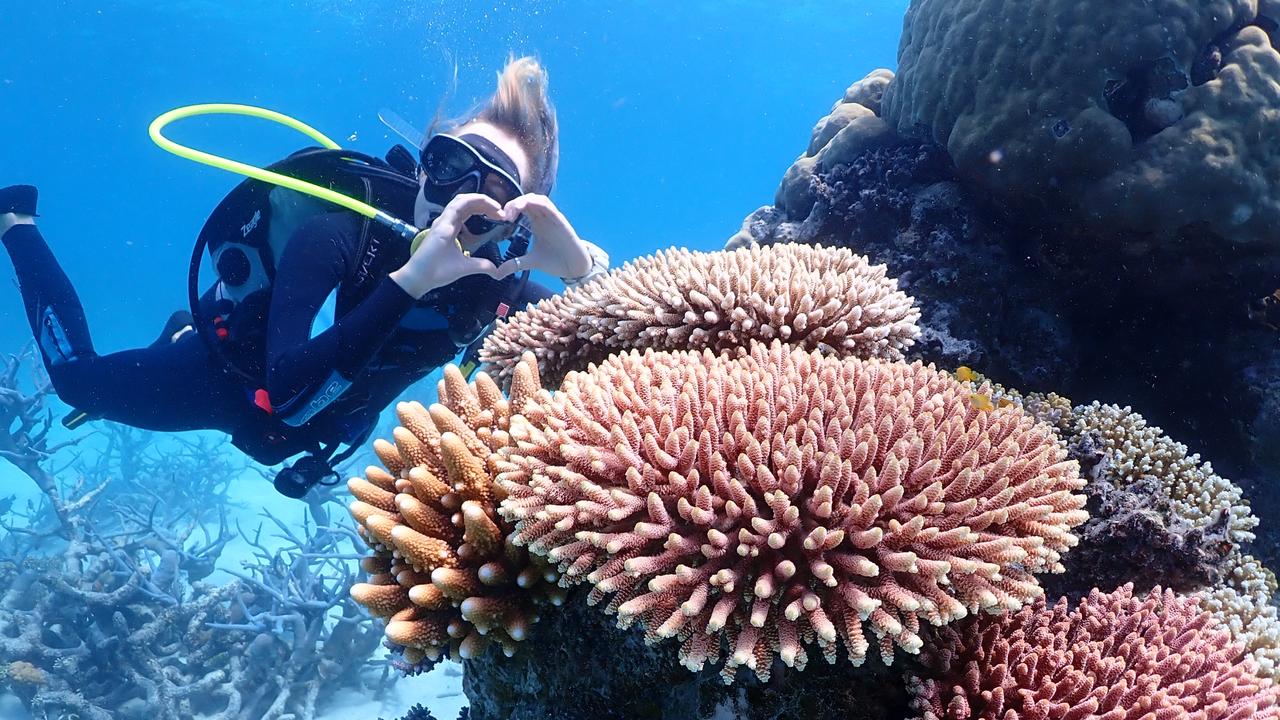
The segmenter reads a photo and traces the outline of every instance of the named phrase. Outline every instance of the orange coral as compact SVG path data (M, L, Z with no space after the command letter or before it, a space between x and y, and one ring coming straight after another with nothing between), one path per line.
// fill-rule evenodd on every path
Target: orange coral
M733 356L708 351L617 355L586 373L571 373L556 396L543 395L511 423L514 445L503 450L497 485L508 493L498 512L515 523L513 541L558 564L565 583L590 582L592 603L605 599L623 627L639 621L651 642L679 637L682 661L693 670L719 661L724 642L728 651L722 674L728 682L744 664L766 678L773 656L802 669L814 639L829 663L842 643L856 665L870 648L863 624L873 632L882 658L892 661L894 644L914 654L920 647L920 622L942 625L977 611L1013 611L1042 594L1032 572L1061 572L1060 555L1077 542L1070 529L1085 521L1083 481L1048 427L1014 407L979 410L968 401L971 389L927 365L828 356L774 342Z
M1112 593L1094 591L1071 611L1065 599L1049 609L1042 602L1002 617L977 617L940 630L924 655L931 671L926 679L912 679L913 706L920 720L1036 720L1184 718L1207 720L1264 720L1280 718L1280 689L1256 675L1256 666L1209 615L1198 608L1195 600L1157 589L1142 597L1134 597L1131 584Z
M491 378L481 372L470 386L455 366L449 365L439 385L440 402L427 408L419 403L399 403L397 412L401 425L393 431L394 443L378 439L373 447L385 467L370 466L364 479L352 478L347 485L355 498L349 509L374 552L361 562L370 579L351 588L351 597L378 616L387 618L386 639L406 649L406 658L413 664L425 657L436 659L447 650L454 657L472 658L491 641L498 642L509 656L537 618L537 602L559 603L563 598L554 569L506 540L509 528L494 510L505 493L493 486L490 468L498 450L508 444L511 406ZM531 362L518 372L513 398L527 398L540 387Z
M687 350L739 348L751 340L781 340L812 350L826 345L838 354L897 359L916 340L919 311L881 265L874 265L847 249L796 244L782 244L708 253L671 249L625 263L622 267L519 312L496 327L483 346L480 359L497 367L501 378L506 378L526 350L535 353L542 377L553 386L569 371L581 370L615 352L634 349Z

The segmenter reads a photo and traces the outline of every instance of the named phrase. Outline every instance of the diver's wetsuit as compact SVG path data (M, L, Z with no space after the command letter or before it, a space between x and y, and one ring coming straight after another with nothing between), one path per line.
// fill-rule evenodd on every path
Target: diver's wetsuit
M273 409L271 414L253 404L253 389L224 366L196 333L187 333L175 341L104 355L95 353L82 306L71 284L35 225L15 225L1 238L14 264L29 320L55 390L65 402L92 415L141 428L162 431L214 429L230 433L235 445L262 463L273 464L323 443L354 441L375 422L378 414L406 387L452 359L460 350L449 333L449 321L441 311L417 302L387 275L408 258L407 244L373 240L361 248L359 219L349 213L328 213L313 218L291 237L279 264L266 325L266 387ZM466 277L449 287L456 302L495 305L495 283L484 275ZM312 326L322 306L335 287L338 291L335 324L312 338ZM554 294L548 288L528 281L511 310Z

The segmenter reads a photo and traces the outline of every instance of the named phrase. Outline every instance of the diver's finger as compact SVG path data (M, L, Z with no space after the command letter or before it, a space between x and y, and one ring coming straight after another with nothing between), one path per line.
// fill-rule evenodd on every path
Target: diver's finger
M466 275L479 274L484 274L495 279L501 279L497 274L499 270L492 262L486 259L467 256L459 262L461 262Z
M502 220L501 208L495 200L487 195L476 193L467 193L456 196L444 209L441 217L448 216L452 220L464 220L474 215L483 215L495 220Z
M555 209L549 197L535 193L527 193L510 201L503 206L503 211L508 221L524 213L532 211L542 215L541 211Z
M519 257L506 261L497 266L496 270L492 277L497 280L501 280L517 272L532 269L528 263L527 258Z

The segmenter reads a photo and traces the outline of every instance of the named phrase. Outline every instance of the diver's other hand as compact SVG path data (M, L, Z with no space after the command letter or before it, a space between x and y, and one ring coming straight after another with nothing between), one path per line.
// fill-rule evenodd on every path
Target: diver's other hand
M484 194L459 194L452 199L436 220L414 240L420 242L418 248L404 265L391 273L391 278L412 297L418 299L433 289L447 285L465 276L481 273L494 277L498 269L487 259L472 257L464 253L457 238L463 224L470 216L480 214L495 220L501 220L501 207L492 199Z
M537 269L561 278L575 278L586 274L592 268L592 259L589 251L565 216L546 195L530 193L511 200L502 209L502 219L513 223L522 214L528 218L534 238L531 248L525 255L502 263L498 268L496 277L500 279L519 271Z

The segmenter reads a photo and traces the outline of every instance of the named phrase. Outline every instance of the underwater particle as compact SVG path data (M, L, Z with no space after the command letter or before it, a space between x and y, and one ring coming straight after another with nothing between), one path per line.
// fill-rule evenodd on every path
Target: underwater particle
M1027 720L1193 718L1205 720L1266 720L1280 718L1280 692L1270 680L1257 676L1255 665L1210 614L1199 609L1197 600L1157 588L1143 596L1134 596L1131 584L1110 593L1094 591L1071 609L1065 599L1048 608L1041 599L1015 613L998 616L982 614L936 630L922 655L924 672L908 680L915 720Z
M387 622L385 636L393 646L404 649L403 666L407 669L426 667L443 656L469 659L493 642L510 656L537 619L540 604L559 604L565 597L553 568L507 541L508 526L494 511L503 493L493 485L490 467L499 449L511 442L508 431L512 410L540 388L531 356L516 368L511 401L488 375L479 372L470 386L455 365L447 365L438 387L439 401L428 408L417 402L402 402L395 408L401 424L393 433L394 442L378 441L374 447L385 466L369 466L364 478L352 478L347 485L355 499L349 508L361 535L374 551L361 562L370 578L350 588L351 597Z
M779 245L710 252L669 249L633 261L516 313L498 325L482 346L481 360L496 367L499 378L508 379L521 354L530 349L538 360L541 377L552 387L569 371L581 370L615 352L634 349L675 350L732 350L750 341L778 339L810 350L822 344L844 355L897 359L917 338L919 311L881 265L875 265L846 249L793 244Z
M1070 529L1086 520L1078 468L1046 427L1015 406L979 412L966 401L968 390L948 374L918 363L828 356L775 342L753 343L742 353L632 351L566 377L560 391L530 404L512 423L513 444L503 450L498 484L507 494L498 512L514 524L513 541L557 564L565 584L590 583L590 602L604 602L621 627L642 625L648 642L677 639L682 662L692 671L719 664L726 683L744 666L767 680L773 659L803 670L814 647L831 664L842 648L857 665L872 650L891 663L896 649L919 652L921 624L945 624L972 614L1013 611L1042 594L1034 573L1061 571L1060 557L1077 542Z
M1173 515L1186 521L1196 528L1207 528L1217 520L1220 512L1226 512L1229 517L1227 523L1230 539L1238 544L1255 540L1253 530L1260 522L1253 514L1241 488L1215 473L1210 462L1201 462L1199 454L1190 454L1186 446L1169 438L1159 427L1149 425L1143 417L1130 408L1094 403L1075 408L1070 435L1078 438L1093 432L1101 441L1101 449L1107 460L1108 475L1121 488L1143 477L1157 477L1171 501Z

